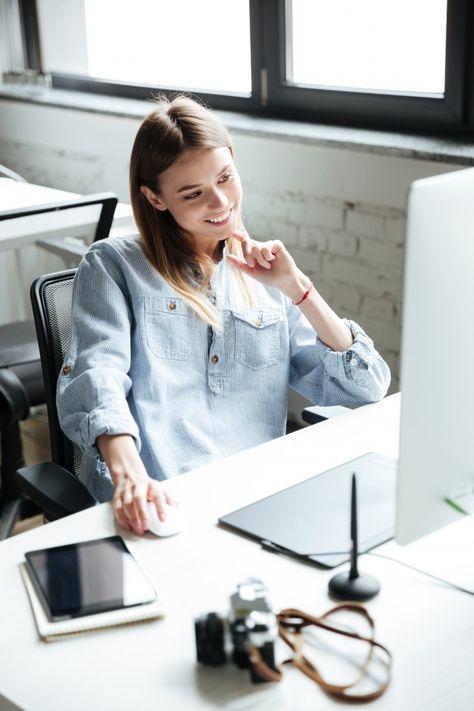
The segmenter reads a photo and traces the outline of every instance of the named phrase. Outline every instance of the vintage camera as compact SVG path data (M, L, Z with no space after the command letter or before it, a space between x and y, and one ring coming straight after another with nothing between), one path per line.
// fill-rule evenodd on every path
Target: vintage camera
M216 666L224 664L227 659L227 649L231 651L232 661L240 668L249 668L252 683L260 683L272 680L277 670L275 665L274 644L278 631L276 617L272 610L268 595L268 591L262 581L256 578L250 578L237 585L236 591L230 596L230 609L227 619L212 611L195 619L195 631L197 654L197 660L205 665ZM258 650L260 658L256 664L254 649Z

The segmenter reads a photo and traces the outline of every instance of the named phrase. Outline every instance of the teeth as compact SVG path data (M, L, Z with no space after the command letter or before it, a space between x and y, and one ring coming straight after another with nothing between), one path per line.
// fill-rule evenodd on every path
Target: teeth
M219 223L225 220L229 217L230 213L230 209L227 213L220 217L215 218L207 220L209 222L215 223Z

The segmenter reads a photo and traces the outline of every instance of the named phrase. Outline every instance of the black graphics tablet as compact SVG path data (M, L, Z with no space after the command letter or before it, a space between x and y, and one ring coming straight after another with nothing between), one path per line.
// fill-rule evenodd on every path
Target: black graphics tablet
M309 561L325 567L334 567L348 560L350 547L350 506L352 473L357 474L358 527L359 553L364 552L392 538L395 531L395 508L397 460L375 453L368 453L219 518L219 524L236 532L245 534L259 541L267 541Z
M111 537L82 542L25 553L27 570L45 610L51 620L67 619L135 606L151 602L156 599L156 592L119 535Z

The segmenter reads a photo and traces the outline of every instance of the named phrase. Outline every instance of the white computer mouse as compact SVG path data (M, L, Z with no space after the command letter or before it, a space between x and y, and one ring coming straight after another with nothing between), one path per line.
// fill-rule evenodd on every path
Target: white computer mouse
M182 528L182 519L180 511L177 507L166 504L164 506L164 512L166 517L165 521L160 521L154 503L150 501L146 503L148 504L149 523L148 530L157 536L162 537L167 537L172 536L180 532Z

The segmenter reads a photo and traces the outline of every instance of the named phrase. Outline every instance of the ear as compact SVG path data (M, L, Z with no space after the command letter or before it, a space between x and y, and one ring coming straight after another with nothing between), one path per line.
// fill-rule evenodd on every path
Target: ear
M168 208L163 202L151 189L143 185L139 187L141 192L152 206L156 209L162 211L166 211Z

